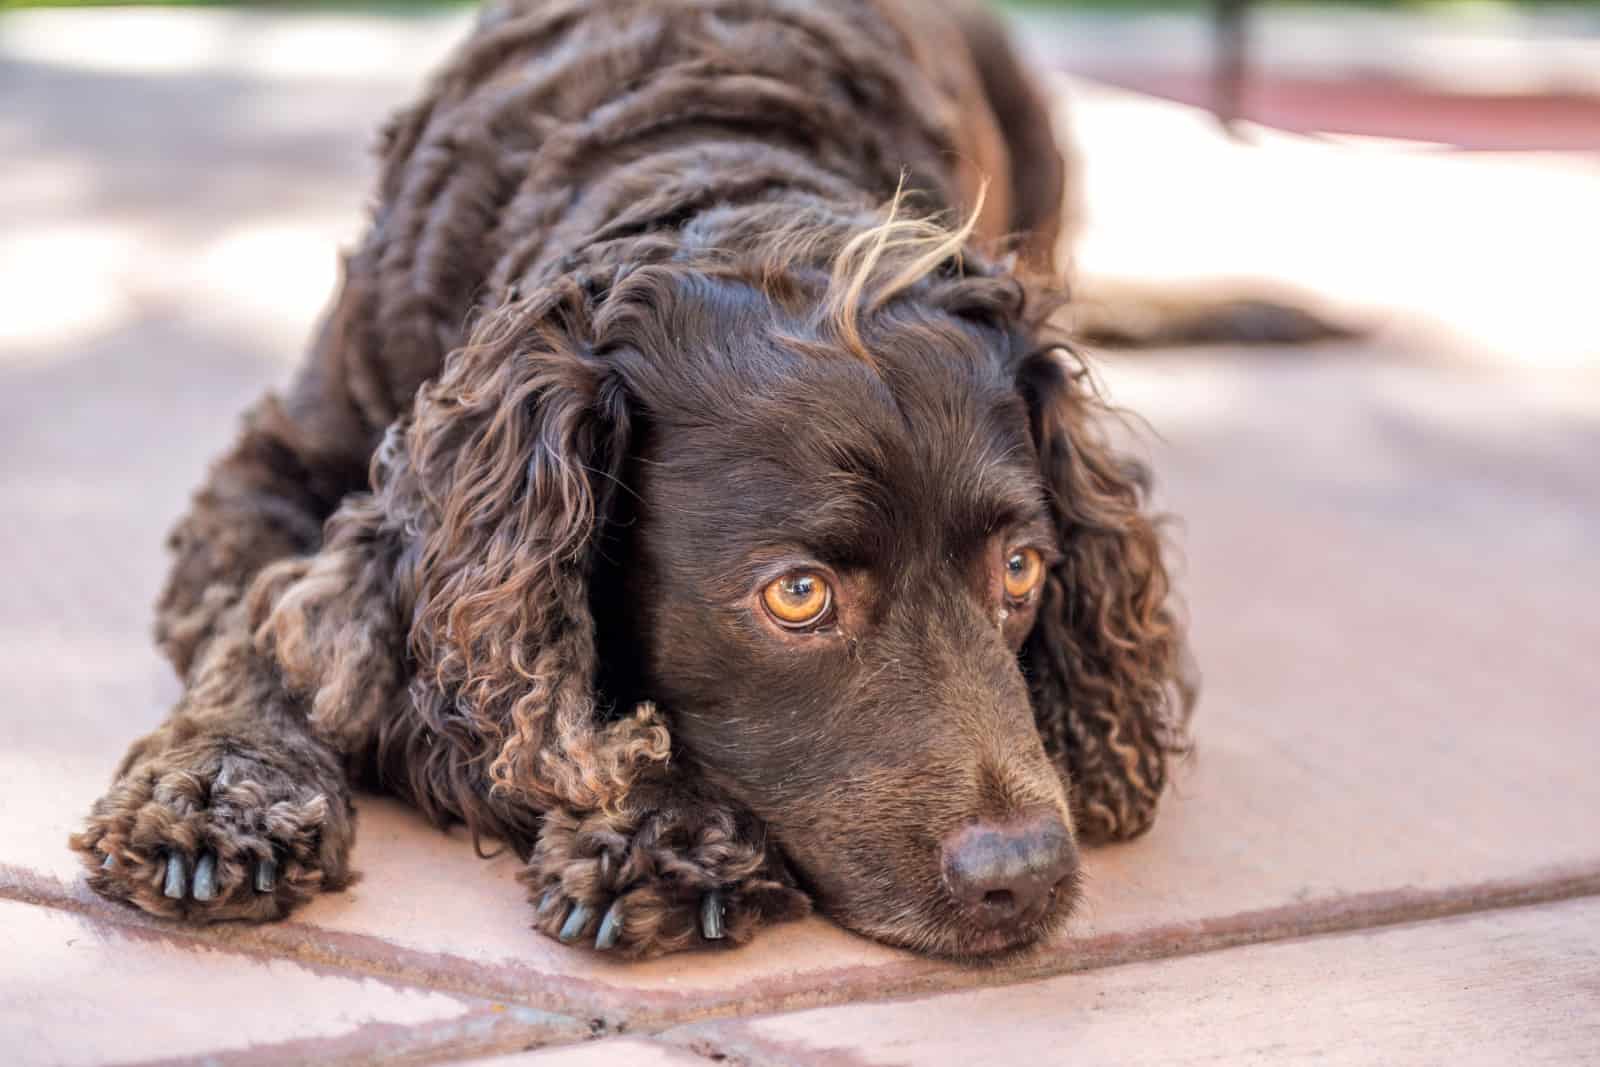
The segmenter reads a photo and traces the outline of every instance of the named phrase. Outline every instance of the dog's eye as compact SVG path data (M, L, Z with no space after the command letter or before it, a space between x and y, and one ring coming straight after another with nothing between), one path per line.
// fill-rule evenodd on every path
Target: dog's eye
M1044 573L1043 560L1039 552L1030 548L1023 548L1015 551L1005 560L1003 583L1007 596L1013 600L1023 600L1039 585Z
M831 606L832 596L830 586L820 575L806 570L786 574L769 584L763 592L763 601L767 610L779 624L788 628L803 628L816 624L825 617Z

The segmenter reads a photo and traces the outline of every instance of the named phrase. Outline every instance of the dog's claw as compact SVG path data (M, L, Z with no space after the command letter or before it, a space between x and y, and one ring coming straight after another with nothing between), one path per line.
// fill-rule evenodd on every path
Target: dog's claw
M622 915L621 900L612 903L605 914L600 925L595 942L595 949L602 951L609 950L617 945L622 932Z
M576 903L559 932L558 939L564 943L571 943L579 938L592 915L592 911L586 904Z
M701 919L702 933L706 940L721 940L725 935L724 924L724 906L721 890L710 890L703 896L701 907Z
M180 854L174 853L168 856L163 890L164 896L170 899L180 900L185 897L187 890L187 874L185 861Z
M254 887L257 892L264 893L269 893L274 891L276 883L277 867L275 860L271 858L260 860L256 868L254 878Z
M116 860L113 854L107 853L101 864L101 870L113 870L116 866Z
M536 918L541 919L547 918L554 910L556 905L563 897L557 888L552 887L543 893L536 908Z
M203 902L214 900L217 894L216 873L216 858L213 853L207 852L202 854L195 867L192 885L192 895L195 900Z

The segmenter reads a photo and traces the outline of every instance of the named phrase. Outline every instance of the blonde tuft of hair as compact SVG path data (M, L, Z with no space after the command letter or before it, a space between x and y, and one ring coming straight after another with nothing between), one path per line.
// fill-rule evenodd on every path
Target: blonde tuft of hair
M986 197L988 182L981 184L973 207L960 227L950 230L935 217L902 215L906 194L903 174L892 198L882 210L882 221L848 239L835 258L825 311L846 350L869 365L875 362L861 335L860 320L862 311L874 312L951 259L959 260L977 225Z

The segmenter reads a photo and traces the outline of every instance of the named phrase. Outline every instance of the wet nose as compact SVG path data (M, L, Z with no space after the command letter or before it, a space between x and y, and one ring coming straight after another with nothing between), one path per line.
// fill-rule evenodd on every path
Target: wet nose
M1034 811L1006 821L979 821L964 826L946 837L942 845L943 874L953 894L972 920L993 927L1021 925L1043 916L1057 892L1071 889L1078 865L1077 850L1066 825L1055 811Z

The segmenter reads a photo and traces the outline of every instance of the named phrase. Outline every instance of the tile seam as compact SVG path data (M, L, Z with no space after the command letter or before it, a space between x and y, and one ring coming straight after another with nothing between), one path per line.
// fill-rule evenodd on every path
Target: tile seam
M768 982L765 995L673 993L605 986L589 979L561 977L501 962L489 963L404 947L383 938L290 924L232 929L180 927L76 893L59 883L0 864L0 898L73 912L98 920L155 931L170 939L317 964L344 972L388 979L423 988L524 1004L587 1022L595 1033L648 1035L702 1020L772 1014L852 1002L875 1001L1015 983L1160 959L1186 957L1243 946L1365 930L1600 895L1600 861L1542 870L1531 875L1431 890L1376 890L1337 899L1293 904L1057 943L1027 957L995 967L964 969L909 956L904 962L813 973L804 980Z

